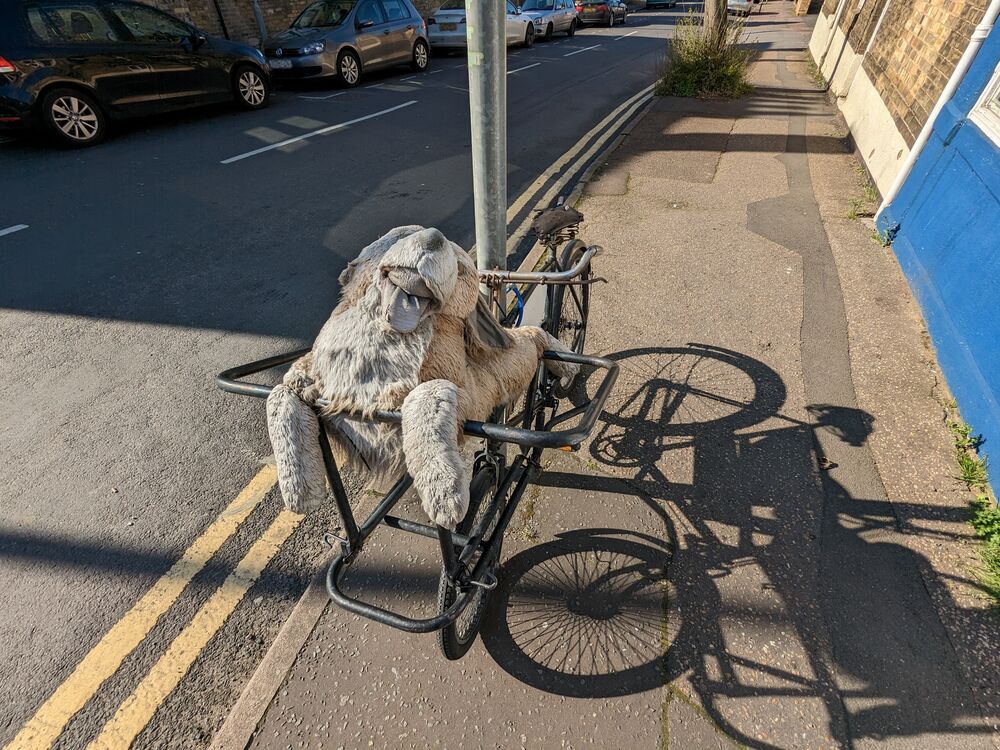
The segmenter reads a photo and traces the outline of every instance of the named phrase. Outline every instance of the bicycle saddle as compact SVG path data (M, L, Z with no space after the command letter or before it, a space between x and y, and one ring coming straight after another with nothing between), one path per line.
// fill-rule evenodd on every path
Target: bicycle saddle
M531 228L543 242L549 237L567 228L578 224L583 221L584 217L582 213L568 206L563 206L547 209L538 214L532 223Z

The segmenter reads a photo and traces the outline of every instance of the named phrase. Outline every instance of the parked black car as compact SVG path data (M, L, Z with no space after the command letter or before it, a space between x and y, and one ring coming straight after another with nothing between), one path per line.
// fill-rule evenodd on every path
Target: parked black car
M597 24L609 26L613 26L618 23L627 24L628 9L626 3L622 0L576 0L577 19L580 24Z
M109 119L149 114L206 103L231 100L245 109L257 109L267 105L271 89L270 71L263 55L253 47L209 36L189 24L149 6L125 0L0 0L0 126L13 127L43 126L57 142L70 147L90 146L104 139Z

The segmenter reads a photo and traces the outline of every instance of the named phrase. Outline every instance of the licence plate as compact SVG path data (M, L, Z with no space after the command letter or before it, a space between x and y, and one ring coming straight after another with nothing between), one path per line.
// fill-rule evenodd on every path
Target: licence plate
M457 31L457 23L441 23L440 27L442 31Z
M290 69L292 66L292 62L289 60L277 59L269 59L269 66L273 69Z

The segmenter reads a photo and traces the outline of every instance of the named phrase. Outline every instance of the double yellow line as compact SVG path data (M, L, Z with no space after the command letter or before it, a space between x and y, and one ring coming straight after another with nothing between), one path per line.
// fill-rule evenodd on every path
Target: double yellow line
M143 597L108 631L14 737L4 750L45 750L51 747L70 721L118 669L126 657L135 650L199 572L268 494L277 480L274 466L265 466ZM215 635L300 522L303 516L283 510L171 644L90 744L87 750L127 748L148 724L156 710L179 683L211 638ZM535 203L546 207L581 168L585 165L650 98L652 85L636 93L609 114L539 176L511 205L507 213L508 226L525 208L530 200L553 178L555 182ZM532 221L528 215L510 235L508 250L515 249Z
M6 747L10 750L37 750L51 747L75 714L79 712L147 636L192 580L262 501L277 481L274 466L265 466L188 548L183 555L98 642ZM268 563L301 520L301 516L283 511L171 645L104 728L91 747L127 748L147 724L156 708L186 673L199 652L225 621Z

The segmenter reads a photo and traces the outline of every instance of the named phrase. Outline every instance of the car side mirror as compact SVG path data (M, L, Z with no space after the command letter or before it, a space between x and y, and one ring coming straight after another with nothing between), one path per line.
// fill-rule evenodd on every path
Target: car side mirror
M362 29L367 28L374 26L374 21L370 19L361 20L357 21L356 26L358 29Z
M522 9L521 6L515 6L515 15L519 15L522 13Z
M197 31L192 34L191 39L192 48L197 49L207 43L207 39L206 35Z

